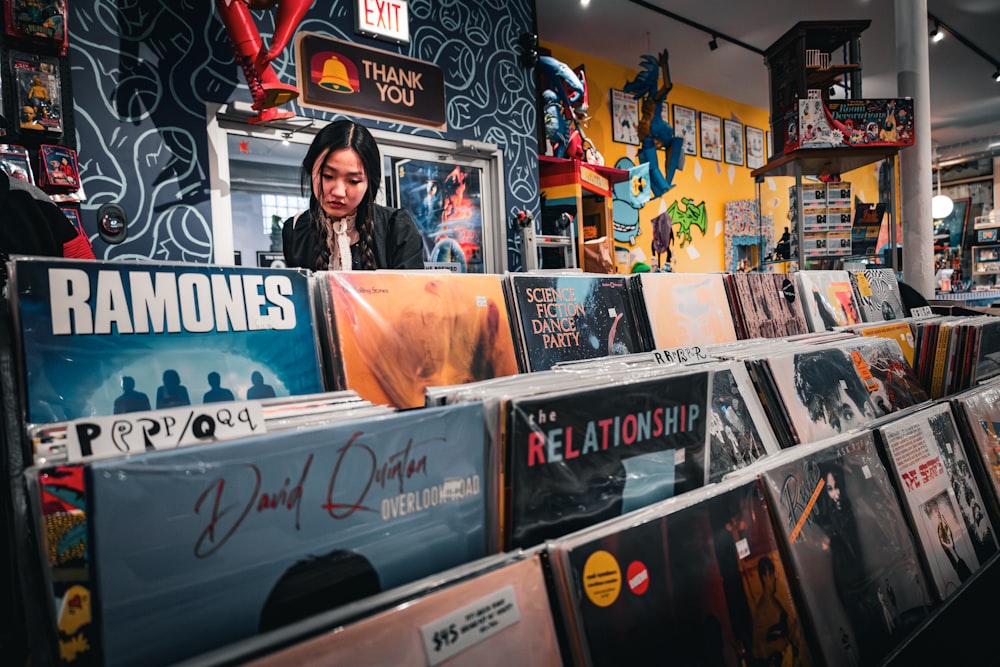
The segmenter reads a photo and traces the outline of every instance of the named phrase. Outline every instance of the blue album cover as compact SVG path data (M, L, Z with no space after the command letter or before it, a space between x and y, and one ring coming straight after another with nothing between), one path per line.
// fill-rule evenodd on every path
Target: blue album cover
M512 306L516 312L514 329L526 359L527 371L548 370L558 362L604 357L643 351L640 331L627 287L627 277L619 275L587 274L564 275L510 274L508 278Z
M708 396L712 373L704 371L665 376L596 388L511 399L508 406L507 483L511 486L506 548L526 548L705 485L709 414Z
M18 258L11 262L11 297L24 376L21 383L26 392L27 422L34 424L212 402L309 394L324 391L322 372L309 277L299 270L177 263Z
M169 664L482 557L486 555L486 449L482 403L466 403L251 437L243 440L94 461L84 465L90 540L88 551L95 578L92 595L99 636L103 666Z

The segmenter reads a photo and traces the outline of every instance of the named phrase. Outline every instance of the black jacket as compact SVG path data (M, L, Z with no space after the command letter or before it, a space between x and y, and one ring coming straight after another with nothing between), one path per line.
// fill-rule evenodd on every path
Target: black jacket
M378 269L424 269L423 240L410 213L404 209L394 209L377 205L374 209L374 252ZM300 267L316 270L315 260L317 255L318 235L316 228L311 222L309 212L284 220L282 231L283 251L287 267ZM353 269L361 268L357 244L351 246Z

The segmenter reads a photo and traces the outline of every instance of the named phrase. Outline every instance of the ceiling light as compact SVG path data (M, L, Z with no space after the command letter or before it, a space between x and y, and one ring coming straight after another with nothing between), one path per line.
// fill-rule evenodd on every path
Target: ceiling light
M284 132L282 135L282 142L281 140L282 145L287 146L289 145L289 140L292 133L290 132Z
M582 7L586 7L590 4L590 0L580 0L580 3Z
M1000 67L998 67L998 68L994 73L992 76L995 81L1000 82Z
M710 50L714 51L714 50L718 49L719 46L717 40L717 36L713 35L711 41L710 39L709 46Z
M930 37L934 42L938 42L942 40L945 36L939 25L936 22L934 26L930 33Z
M932 218L935 220L941 220L948 217L952 212L954 208L954 203L952 199L946 195L941 195L941 177L940 168L936 169L937 181L937 193L932 199Z

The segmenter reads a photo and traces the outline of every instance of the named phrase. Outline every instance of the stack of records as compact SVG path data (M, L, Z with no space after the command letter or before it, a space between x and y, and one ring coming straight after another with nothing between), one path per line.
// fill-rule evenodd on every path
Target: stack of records
M900 497L932 585L940 600L947 599L998 551L992 524L986 513L980 492L965 453L965 448L948 403L938 403L898 417L876 429Z
M854 291L861 318L865 322L879 322L893 320L910 315L905 310L895 270L890 268L867 268L869 269L848 271L850 282Z
M643 665L812 664L801 615L792 594L793 576L782 559L779 544L784 538L776 532L756 478L741 476L653 506L643 511L552 541L549 545L559 605L567 621L567 633L574 665Z
M469 403L387 414L209 444L29 469L26 473L39 528L44 538L46 575L59 646L72 646L80 663L110 665L169 664L486 556L488 527L487 501L492 485L481 403Z
M357 391L366 400L399 408L412 408L425 404L425 387L475 381L518 373L518 365L503 288L503 279L500 275L417 271L339 272L317 272L320 308L324 315L321 328L326 364L339 379L339 386Z
M854 324L862 322L857 299L848 272L844 270L807 270L795 272L794 276L802 302L809 330L815 332L832 330L839 326Z
M783 549L783 557L795 587L795 593L816 658L823 664L849 666L878 664L919 626L933 605L914 541L891 481L881 461L872 430L863 430L854 434L792 448L767 461L760 471Z
M929 393L934 398L939 398L959 392L1000 374L1000 318L988 315L948 318L939 320L940 327L936 329L933 349L927 348L927 359L923 362L929 366Z
M891 339L852 337L841 341L791 346L786 345L750 350L746 360L776 434L783 447L820 440L868 426L881 417L928 400L898 344Z
M629 289L633 296L640 325L649 325L644 334L647 350L736 341L737 334L725 286L724 274L672 273L636 273L629 277Z
M735 273L726 275L727 290L740 339L764 338L782 338L806 333L809 331L798 289L791 277L786 274L752 273Z

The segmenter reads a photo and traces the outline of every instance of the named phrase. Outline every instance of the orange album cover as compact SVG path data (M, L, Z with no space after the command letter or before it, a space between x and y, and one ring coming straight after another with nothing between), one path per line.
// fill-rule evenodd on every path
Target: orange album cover
M322 337L331 348L328 358L339 365L345 386L369 401L401 408L423 407L426 387L459 384L517 373L517 359L500 275L438 272L377 271L373 272L322 272L321 281L325 288L331 335Z

